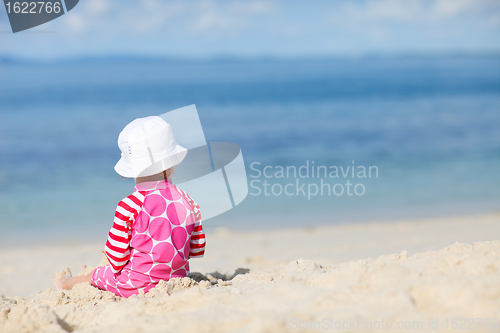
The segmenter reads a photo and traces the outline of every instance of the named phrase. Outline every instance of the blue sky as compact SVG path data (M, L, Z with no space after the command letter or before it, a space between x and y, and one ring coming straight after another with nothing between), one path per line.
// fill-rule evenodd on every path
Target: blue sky
M472 52L500 52L500 0L374 0L370 1L314 0L245 0L80 0L79 4L69 13L53 21L27 31L15 34L9 33L10 28L4 7L0 8L0 56L31 58L65 58L70 57L131 55L204 58L213 56L260 57L346 56L372 54Z

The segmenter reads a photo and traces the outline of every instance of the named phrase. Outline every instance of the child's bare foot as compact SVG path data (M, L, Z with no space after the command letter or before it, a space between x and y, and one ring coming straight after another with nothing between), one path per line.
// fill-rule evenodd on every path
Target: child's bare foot
M53 281L55 285L58 290L63 290L68 288L65 288L65 282L72 277L72 276L71 272L69 268L66 268L64 271L55 273L53 277Z

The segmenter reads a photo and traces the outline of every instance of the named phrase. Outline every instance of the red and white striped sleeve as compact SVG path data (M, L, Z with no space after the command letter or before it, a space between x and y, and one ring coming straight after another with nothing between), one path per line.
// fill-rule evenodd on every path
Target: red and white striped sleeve
M105 248L105 253L110 264L111 268L114 273L118 273L127 263L130 257L130 249L131 227L141 210L145 195L139 192L135 192L119 202L115 214L113 225L109 232Z
M191 235L190 245L191 247L188 259L191 258L200 258L204 256L206 243L205 238L205 234L203 230L201 217L200 206L185 192L178 188L177 188L181 193L189 202L195 214L195 223L193 231Z
M205 234L203 230L202 223L200 208L189 196L188 197L192 202L192 206L195 213L195 220L196 218L195 225L191 237L190 246L191 244L191 249L189 254L189 258L200 258L204 256L206 242L205 238Z

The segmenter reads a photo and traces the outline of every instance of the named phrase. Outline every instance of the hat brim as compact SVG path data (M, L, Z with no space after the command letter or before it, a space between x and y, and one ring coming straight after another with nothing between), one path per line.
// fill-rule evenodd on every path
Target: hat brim
M141 168L139 168L143 170L134 170L130 162L122 157L117 163L114 168L117 173L122 176L128 178L133 178L144 177L154 175L159 173L181 163L184 159L187 154L188 150L185 148L177 144L173 151L167 157L153 163L155 164L147 163Z

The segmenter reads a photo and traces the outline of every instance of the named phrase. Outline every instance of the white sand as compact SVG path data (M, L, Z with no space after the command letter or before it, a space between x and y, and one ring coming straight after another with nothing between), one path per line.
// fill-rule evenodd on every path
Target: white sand
M76 272L81 264L100 261L102 244L54 245L36 248L5 251L0 252L0 296L0 332L139 332L225 332L230 331L253 332L292 332L302 328L319 328L326 331L349 332L462 332L461 327L472 327L467 332L498 332L500 316L500 214L455 218L363 224L269 231L237 232L221 229L207 236L207 254L205 258L191 261L192 272L202 272L190 278L178 279L163 283L146 295L122 299L84 283L70 291L60 292L52 289L52 274L68 265ZM384 329L390 324L394 327L402 324L402 329ZM46 290L27 297L38 290Z

